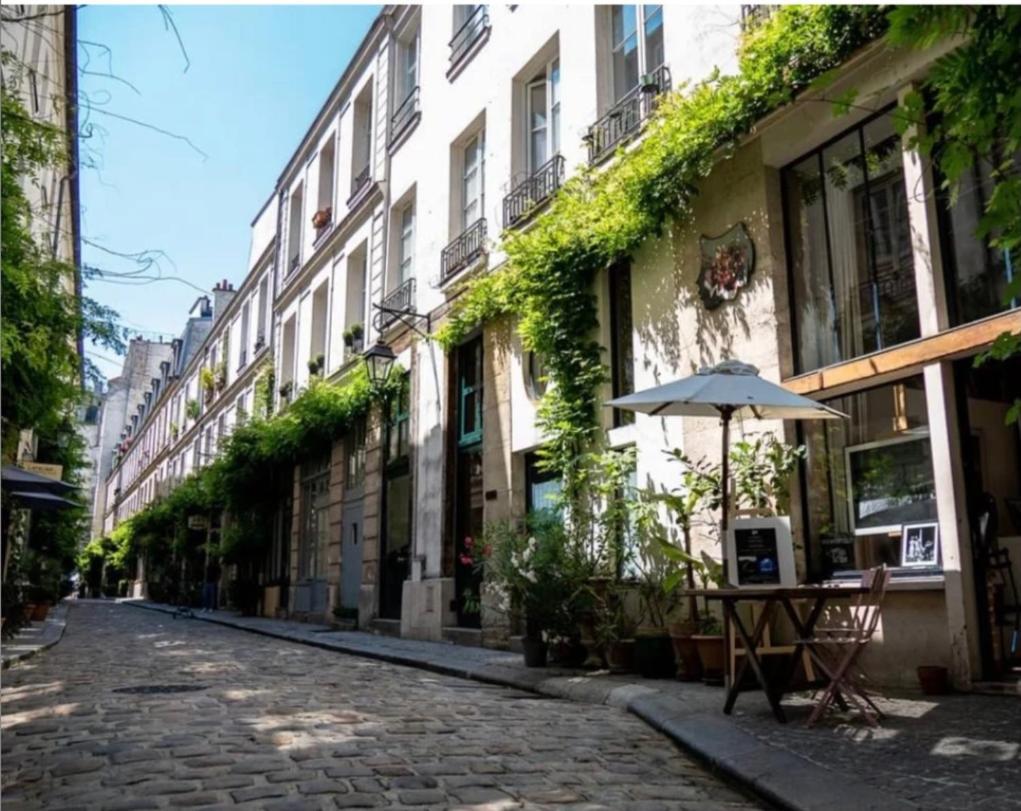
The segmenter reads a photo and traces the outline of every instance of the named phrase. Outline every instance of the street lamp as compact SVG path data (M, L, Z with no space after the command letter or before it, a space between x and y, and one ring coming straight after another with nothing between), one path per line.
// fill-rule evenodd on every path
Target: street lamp
M396 356L389 346L381 341L377 341L375 345L362 354L367 369L370 381L374 387L378 389L385 385L396 358Z

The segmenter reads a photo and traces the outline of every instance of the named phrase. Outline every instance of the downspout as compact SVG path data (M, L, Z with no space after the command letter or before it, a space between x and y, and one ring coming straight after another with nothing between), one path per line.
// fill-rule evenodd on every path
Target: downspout
M64 11L65 27L64 47L65 51L65 72L67 85L65 118L68 142L68 174L66 178L70 194L72 254L76 303L81 314L82 310L83 283L81 268L81 240L78 129L77 32L77 7L69 4ZM79 388L85 390L84 328L79 320L76 339L79 362ZM62 209L62 198L58 202L54 242L54 253L56 253L56 241L60 232L60 217ZM60 197L63 197L63 181L60 188Z

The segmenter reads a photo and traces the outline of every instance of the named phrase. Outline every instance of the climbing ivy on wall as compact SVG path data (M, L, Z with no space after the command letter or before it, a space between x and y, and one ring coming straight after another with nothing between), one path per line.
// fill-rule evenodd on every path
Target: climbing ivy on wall
M742 44L739 73L731 76L713 75L704 82L664 97L641 142L630 150L620 150L614 164L604 171L585 170L566 182L546 212L525 232L506 231L503 244L509 261L501 270L469 280L437 337L446 348L454 346L485 321L504 315L516 315L524 347L543 354L551 383L539 406L538 421L548 441L543 450L545 465L563 474L568 495L578 486L577 461L597 435L596 394L607 375L595 335L598 324L594 283L598 272L634 251L648 237L658 235L668 220L690 218L699 184L764 114L792 100L798 92L887 30L885 13L872 6L789 6L778 9L764 24L749 33Z

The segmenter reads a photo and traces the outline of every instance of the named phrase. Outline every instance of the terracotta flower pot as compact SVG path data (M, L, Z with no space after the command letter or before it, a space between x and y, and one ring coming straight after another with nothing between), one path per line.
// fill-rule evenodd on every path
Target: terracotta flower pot
M631 639L629 640L618 640L609 644L606 649L606 658L608 667L612 673L624 673L634 671L635 640Z
M544 640L526 637L522 639L522 645L524 656L525 666L533 668L546 667L548 645Z
M703 672L702 664L698 652L698 647L694 639L694 628L692 624L685 623L672 625L670 631L677 668L676 676L681 681L696 681L702 678Z
M47 603L39 603L33 605L31 620L41 622L46 620L51 606Z
M948 668L940 666L918 666L916 672L922 692L926 695L945 695L951 692Z
M703 681L709 684L719 684L723 683L725 656L724 639L722 635L695 635L691 637L695 641L703 673Z

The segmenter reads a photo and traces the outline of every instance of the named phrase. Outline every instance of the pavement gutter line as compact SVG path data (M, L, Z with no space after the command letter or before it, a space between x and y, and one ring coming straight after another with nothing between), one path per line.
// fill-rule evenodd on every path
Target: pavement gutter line
M12 653L2 652L2 669L6 670L14 664L22 662L55 645L62 639L66 627L69 605L66 600L61 600L51 611L44 623L39 636L45 640L28 649L17 650ZM18 637L16 636L2 644L0 648L20 647ZM54 627L57 631L50 631Z
M896 811L920 808L916 804L892 796L870 785L825 768L794 754L765 744L733 723L703 712L684 713L672 712L662 705L671 701L652 686L622 701L613 701L614 689L598 699L556 689L555 684L562 677L524 678L512 671L501 674L494 673L501 665L483 664L473 667L458 666L395 652L368 650L339 641L321 640L306 635L252 626L230 619L195 613L188 618L289 642L498 686L509 687L552 698L603 704L625 710L665 736L711 771L726 778L740 789L773 806L791 811ZM169 615L176 614L175 608L137 600L124 600L121 604Z

